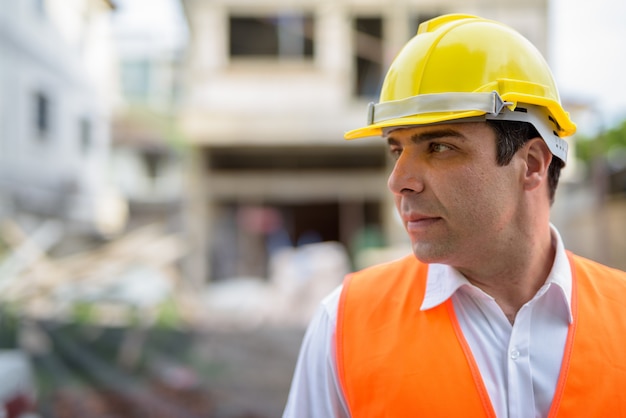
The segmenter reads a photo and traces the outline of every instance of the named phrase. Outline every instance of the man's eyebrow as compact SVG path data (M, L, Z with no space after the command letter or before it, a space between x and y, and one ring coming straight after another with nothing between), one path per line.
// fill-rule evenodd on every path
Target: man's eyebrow
M446 137L453 137L465 140L466 138L463 134L453 129L445 128L447 129L439 129L415 134L411 138L411 142L416 144L430 141ZM393 134L390 134L387 139L389 145L395 145L399 143L399 141L393 137Z

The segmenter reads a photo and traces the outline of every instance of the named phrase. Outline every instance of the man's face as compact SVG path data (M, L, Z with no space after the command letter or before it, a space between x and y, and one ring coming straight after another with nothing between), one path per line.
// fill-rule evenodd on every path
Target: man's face
M391 132L387 137L390 152L396 163L388 180L388 186L394 195L395 203L412 243L413 252L422 262L447 264L459 268L470 268L489 261L507 248L515 245L515 230L514 226L522 192L521 180L524 168L516 157L508 166L498 166L496 162L496 145L495 134L486 123L452 123L439 125L397 129Z

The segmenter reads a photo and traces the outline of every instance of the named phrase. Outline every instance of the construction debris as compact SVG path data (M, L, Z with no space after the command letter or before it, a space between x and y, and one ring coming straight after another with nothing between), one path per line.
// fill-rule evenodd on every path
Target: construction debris
M182 319L193 323L196 313L186 294L191 293L185 289L176 264L186 254L186 247L181 236L165 233L163 225L155 224L145 226L95 248L63 257L52 258L46 253L62 236L62 228L53 221L47 221L29 237L15 222L3 221L0 230L0 238L11 250L0 265L0 297L3 303L18 306L21 315L33 318L63 320L73 320L78 306L90 305L90 320L105 325L134 323L139 315L141 320L150 322L155 319L156 309L169 300L173 300ZM179 296L186 301L183 305L179 303Z

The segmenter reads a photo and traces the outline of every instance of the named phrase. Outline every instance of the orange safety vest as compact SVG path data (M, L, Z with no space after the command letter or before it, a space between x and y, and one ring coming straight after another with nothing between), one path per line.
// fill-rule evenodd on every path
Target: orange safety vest
M344 284L338 310L336 348L339 379L352 417L496 417L474 358L460 328L451 300L426 311L420 311L425 289L428 266L409 256L399 261L371 268L348 276ZM569 328L560 374L551 407L549 417L626 417L626 273L596 263L568 253L573 274L572 301L573 321Z

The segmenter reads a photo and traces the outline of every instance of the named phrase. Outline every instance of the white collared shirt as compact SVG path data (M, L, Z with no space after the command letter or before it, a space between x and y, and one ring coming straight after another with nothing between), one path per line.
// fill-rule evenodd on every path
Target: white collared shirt
M571 305L572 273L561 238L553 226L552 233L556 243L556 254L552 269L545 283L533 298L518 311L512 326L493 298L472 284L456 270L446 265L431 264L428 271L426 293L420 310L426 310L441 304L451 297L459 324L479 369L496 415L503 418L547 417L557 383L569 325L572 320ZM318 417L350 417L338 379L334 344L337 310L341 286L323 300L305 334L283 418Z

